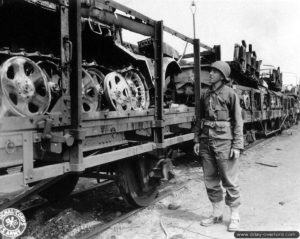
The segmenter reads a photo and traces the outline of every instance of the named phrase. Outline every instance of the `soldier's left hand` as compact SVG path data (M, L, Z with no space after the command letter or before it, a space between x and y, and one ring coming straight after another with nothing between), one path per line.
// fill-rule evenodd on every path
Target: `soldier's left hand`
M233 159L238 159L240 155L240 149L236 149L232 148L230 154L230 158Z

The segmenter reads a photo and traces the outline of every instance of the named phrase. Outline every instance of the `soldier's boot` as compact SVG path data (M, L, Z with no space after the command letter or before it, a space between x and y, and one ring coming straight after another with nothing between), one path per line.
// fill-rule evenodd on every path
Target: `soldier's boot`
M239 206L233 206L235 207L230 207L231 213L230 222L228 226L228 231L230 232L234 232L239 230L239 224L240 220L239 213Z
M213 209L212 215L207 218L202 220L200 223L203 226L210 226L217 223L221 223L223 219L223 201L215 203L212 203Z

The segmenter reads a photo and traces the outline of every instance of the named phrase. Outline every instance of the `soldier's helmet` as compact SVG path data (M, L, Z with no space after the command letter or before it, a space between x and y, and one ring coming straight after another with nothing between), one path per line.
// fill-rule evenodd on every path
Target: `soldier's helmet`
M211 68L215 69L219 71L223 74L225 80L228 82L230 81L229 76L231 72L231 70L229 64L223 61L217 61L213 63L212 63L210 67Z

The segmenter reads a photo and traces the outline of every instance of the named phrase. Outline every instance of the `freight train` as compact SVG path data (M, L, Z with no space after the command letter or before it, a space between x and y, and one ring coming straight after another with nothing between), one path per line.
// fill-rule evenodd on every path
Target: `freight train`
M71 193L80 177L94 178L98 180L115 180L124 198L130 203L137 206L146 206L155 198L160 180L167 177L164 169L169 160L169 152L194 139L193 128L200 105L198 99L200 95L201 87L208 87L208 65L221 58L220 46L209 47L196 39L192 39L164 25L162 21L156 21L115 1L97 0L68 1L60 0L1 0L0 5L0 27L3 33L0 40L0 194L5 195L22 187L27 192L1 205L0 209L15 206L17 202L32 194L37 193L49 200L57 200ZM251 59L251 52L246 54L244 46L236 46L236 58L230 63L232 70L232 85L240 96L245 124L245 138L247 142L255 141L255 135L262 132L267 135L295 122L295 109L298 99L267 88L258 83L262 80L257 67L257 61ZM176 50L162 41L165 31L193 46L193 53L180 55ZM124 29L143 35L145 39L135 44L124 42L122 33ZM273 83L274 72L268 76L264 75L264 81Z
M282 74L279 68L272 67L262 69L262 61L257 59L256 52L252 50L252 45L249 43L249 51L246 50L247 46L244 40L241 45L237 44L234 47L234 57L233 61L229 62L232 72L232 87L235 88L239 96L241 105L243 110L242 112L244 123L244 130L245 142L248 144L252 142L256 139L256 135L265 136L280 132L284 129L290 127L298 122L299 108L299 93L290 91L282 92Z

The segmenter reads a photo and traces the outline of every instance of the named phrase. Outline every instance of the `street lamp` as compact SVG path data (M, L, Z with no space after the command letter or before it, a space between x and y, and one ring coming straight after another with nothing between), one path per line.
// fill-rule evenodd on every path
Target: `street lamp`
M193 0L190 7L193 17L193 31L194 39L196 38L195 23L195 15L197 8L194 0Z

